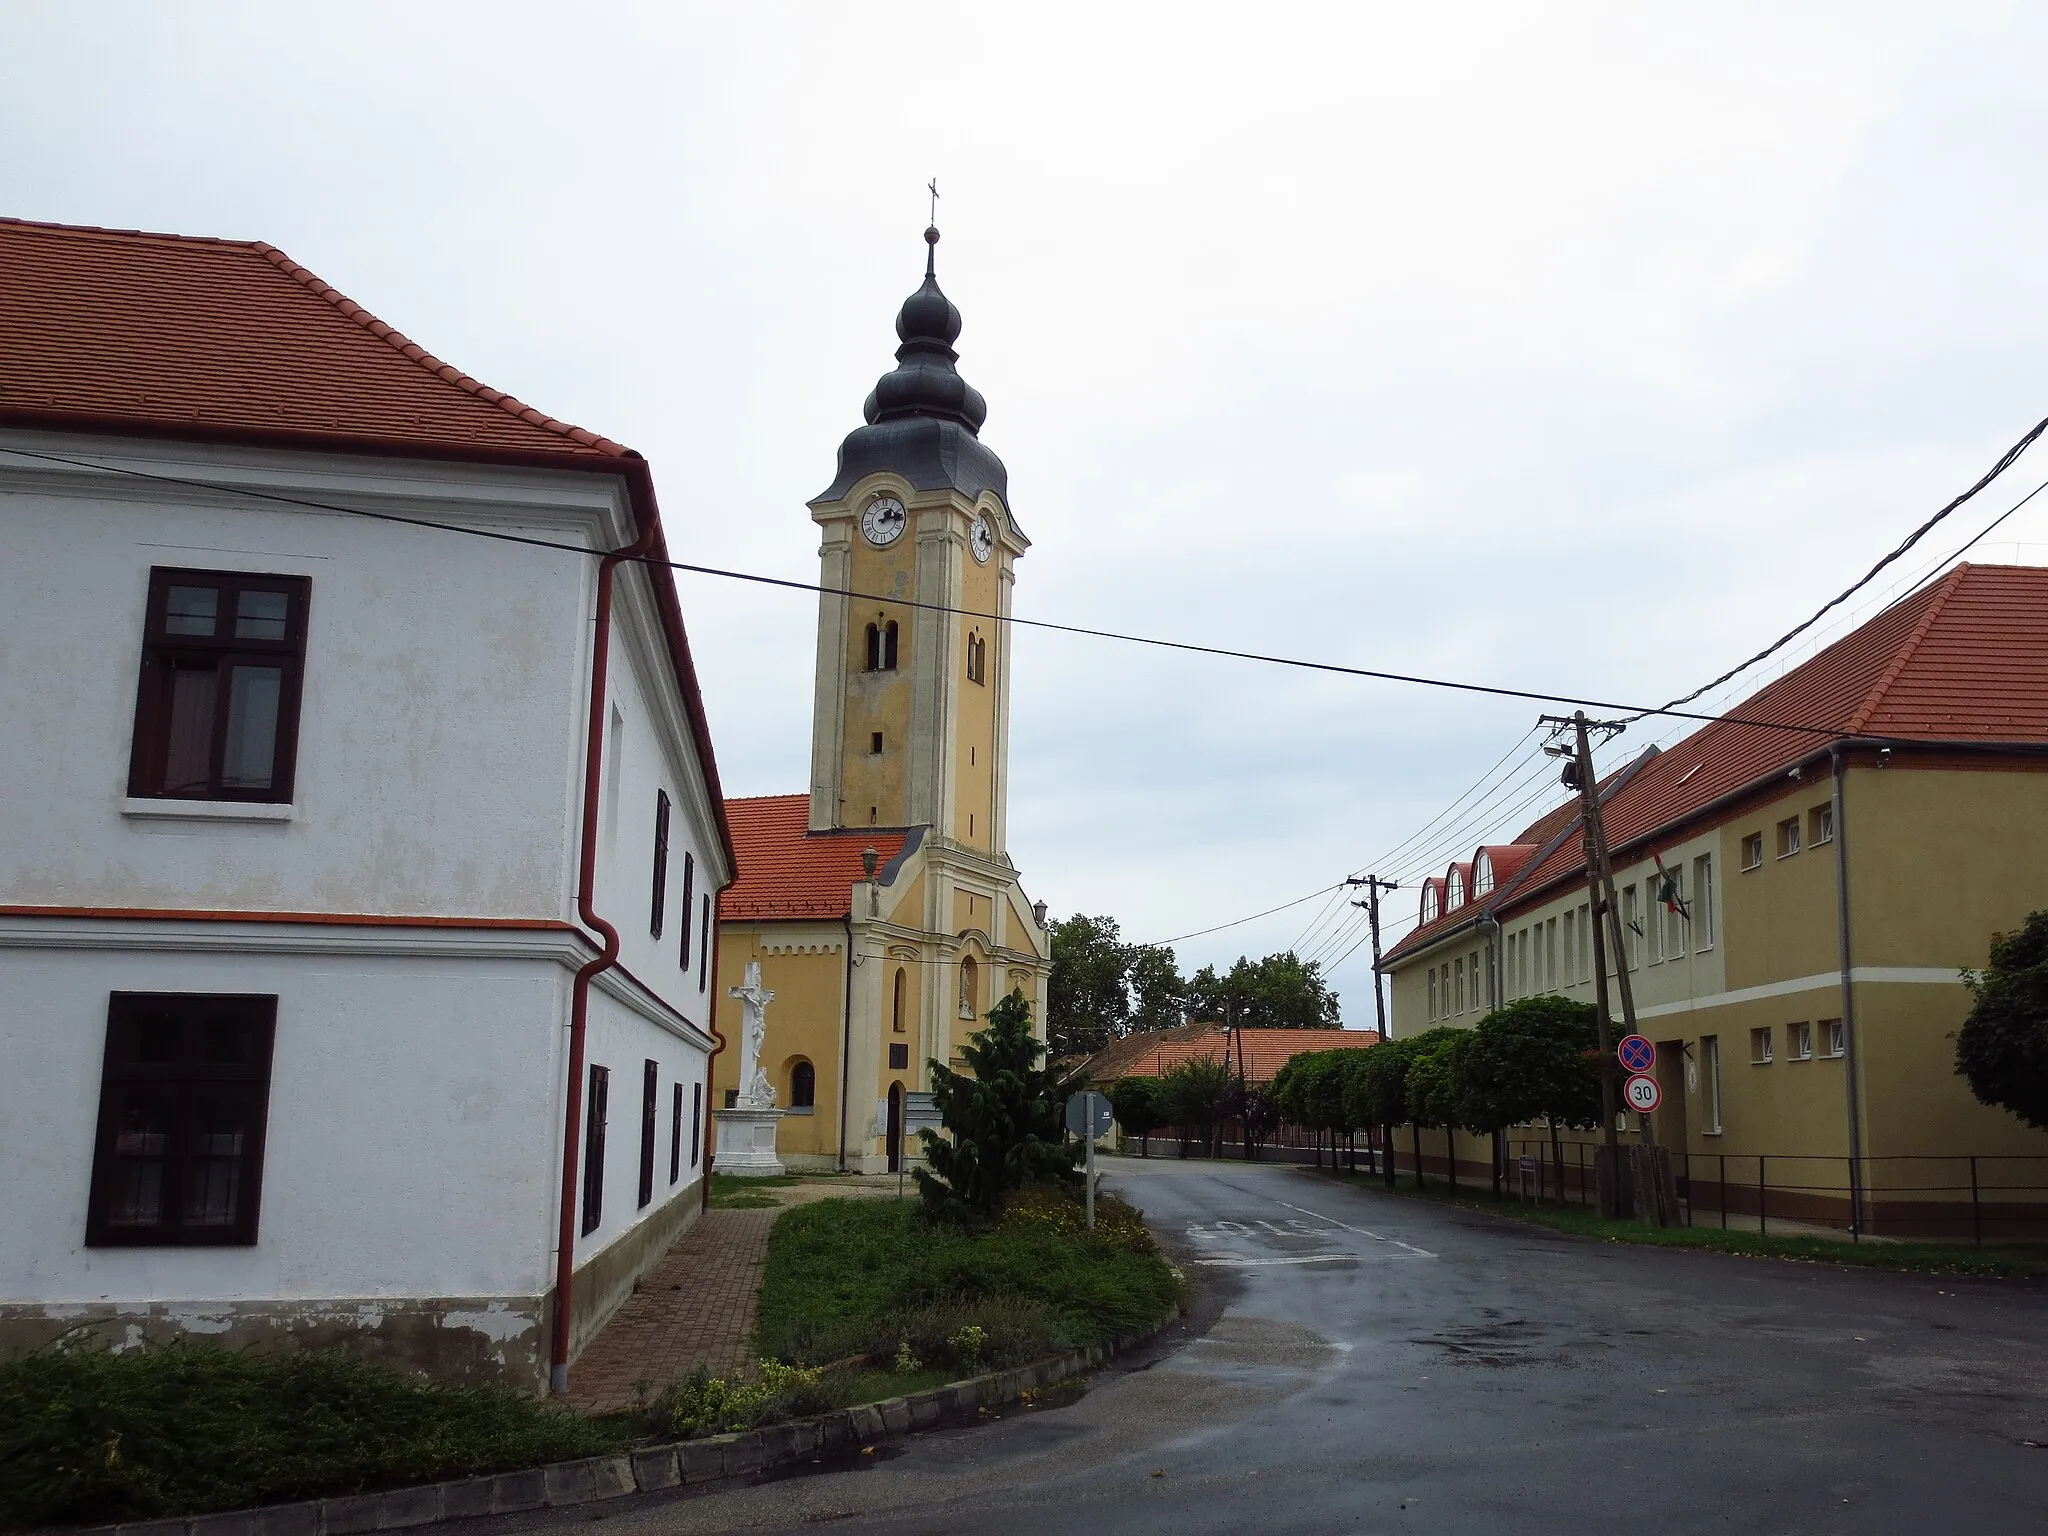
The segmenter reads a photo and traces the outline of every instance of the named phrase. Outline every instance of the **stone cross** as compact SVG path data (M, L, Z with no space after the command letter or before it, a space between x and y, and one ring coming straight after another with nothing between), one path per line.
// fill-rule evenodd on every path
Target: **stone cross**
M745 971L743 986L729 988L729 995L742 1002L744 1018L741 1044L740 1085L737 1102L740 1107L773 1108L776 1094L759 1062L765 1037L765 1009L776 995L762 986L759 962L750 960Z

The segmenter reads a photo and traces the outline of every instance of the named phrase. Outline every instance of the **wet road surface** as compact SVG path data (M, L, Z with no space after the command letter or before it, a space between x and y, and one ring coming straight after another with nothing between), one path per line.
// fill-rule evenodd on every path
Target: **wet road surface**
M1111 1367L1073 1404L914 1437L848 1470L480 1523L507 1534L602 1520L614 1536L730 1531L1252 1533L1348 1531L1521 1532L2037 1532L2048 1530L2048 1448L2048 1391L2048 1286L1899 1275L1586 1242L1269 1165L1117 1159L1107 1177L1179 1250L1205 1295L1179 1340Z

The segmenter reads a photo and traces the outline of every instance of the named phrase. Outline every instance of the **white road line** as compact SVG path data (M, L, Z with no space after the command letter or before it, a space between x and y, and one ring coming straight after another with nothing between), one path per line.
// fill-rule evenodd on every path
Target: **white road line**
M1435 1253L1338 1220L1290 1203L1276 1200L1274 1203L1325 1222L1331 1225L1369 1237L1377 1241L1391 1242L1396 1246L1422 1257L1438 1257Z

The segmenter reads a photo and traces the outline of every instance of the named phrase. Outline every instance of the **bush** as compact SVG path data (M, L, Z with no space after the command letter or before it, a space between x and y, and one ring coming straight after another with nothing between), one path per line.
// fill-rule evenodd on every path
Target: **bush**
M954 1220L987 1221L998 1213L1005 1193L1033 1179L1072 1175L1076 1149L1063 1145L1064 1125L1054 1072L1037 1064L1046 1049L1031 1033L1030 1005L1015 991L989 1011L987 1027L975 1033L962 1051L972 1075L956 1073L935 1059L929 1063L934 1100L950 1140L927 1129L920 1133L929 1168L914 1171L927 1212Z
M759 1377L753 1381L709 1377L703 1367L665 1392L655 1407L656 1422L670 1434L683 1438L742 1430L828 1409L833 1404L822 1383L823 1371L789 1366L770 1359L759 1361Z
M2032 913L2019 933L1993 935L1987 969L1980 975L1965 978L1974 998L1973 1008L1957 1035L1956 1068L1981 1103L2006 1109L2031 1127L2048 1130L2048 912Z
M509 1390L448 1387L326 1352L270 1357L179 1343L116 1354L80 1342L0 1363L0 1524L27 1525L144 1520L321 1496L340 1495L513 1469L614 1451L625 1436L620 1425L581 1417Z

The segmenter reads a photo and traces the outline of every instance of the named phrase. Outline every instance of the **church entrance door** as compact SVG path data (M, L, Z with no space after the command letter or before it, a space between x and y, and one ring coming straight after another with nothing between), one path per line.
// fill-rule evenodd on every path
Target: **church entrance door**
M887 1168L889 1172L902 1172L903 1098L903 1091L901 1083L893 1083L890 1087L887 1104Z

